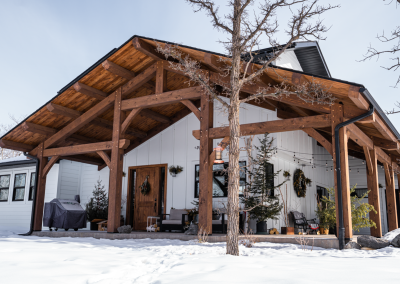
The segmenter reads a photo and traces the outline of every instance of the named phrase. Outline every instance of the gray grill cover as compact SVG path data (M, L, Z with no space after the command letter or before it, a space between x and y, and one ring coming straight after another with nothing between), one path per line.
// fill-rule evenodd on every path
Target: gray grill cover
M87 224L87 217L86 212L77 201L73 200L57 199L53 199L50 203L45 203L43 219L43 225L49 227L68 229L73 229L86 228Z

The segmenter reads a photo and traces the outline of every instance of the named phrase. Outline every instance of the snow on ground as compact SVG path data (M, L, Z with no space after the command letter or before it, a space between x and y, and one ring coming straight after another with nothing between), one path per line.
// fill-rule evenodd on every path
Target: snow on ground
M374 251L347 250L343 251L314 248L314 250L303 251L298 245L288 244L258 243L252 248L240 247L240 257L225 255L225 243L203 244L173 240L114 240L86 238L69 238L23 237L4 230L0 232L0 284L15 283L135 283L297 283L399 283L400 275L400 249L391 247Z

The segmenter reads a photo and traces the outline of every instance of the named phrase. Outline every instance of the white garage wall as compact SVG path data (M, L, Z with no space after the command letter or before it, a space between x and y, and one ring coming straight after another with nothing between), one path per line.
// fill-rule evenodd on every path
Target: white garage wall
M30 180L31 173L35 172L36 168L34 167L24 167L4 170L0 170L0 175L10 174L11 176L8 202L0 202L0 228L5 229L14 230L18 232L28 232L30 228L31 215L32 209L32 201L28 200ZM55 198L57 194L57 187L58 181L59 165L55 164L49 172L47 176L45 198L45 202L48 202ZM24 201L12 201L13 188L14 184L14 175L20 173L26 173L27 175L25 187L25 194Z

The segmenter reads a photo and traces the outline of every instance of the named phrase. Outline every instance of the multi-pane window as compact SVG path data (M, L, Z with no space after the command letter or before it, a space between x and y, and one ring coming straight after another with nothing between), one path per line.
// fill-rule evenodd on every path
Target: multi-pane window
M22 201L24 200L25 190L26 178L26 174L24 173L22 174L16 174L14 180L13 200L14 201Z
M9 190L10 182L10 175L4 175L0 176L0 202L4 202L8 201Z
M227 175L228 162L223 164L213 164L213 197L228 197L228 173ZM246 172L245 170L246 162L244 161L239 162L240 170L239 190L239 194L242 195L245 188L246 178ZM195 198L199 198L199 179L200 181L199 172L199 165L195 165Z
M322 201L322 197L324 196L328 198L329 198L329 194L327 189L323 187L317 186L316 185L317 189L317 194L320 201Z
M27 200L33 200L34 189L35 187L36 177L36 173L34 172L32 173L31 174L30 182L29 193L29 199Z

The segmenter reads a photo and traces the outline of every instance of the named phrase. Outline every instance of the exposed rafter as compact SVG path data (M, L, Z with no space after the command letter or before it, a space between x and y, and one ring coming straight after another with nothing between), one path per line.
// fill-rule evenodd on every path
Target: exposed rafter
M101 100L105 99L108 95L108 94L100 90L94 88L82 83L78 82L73 85L73 86L76 91L91 97Z

